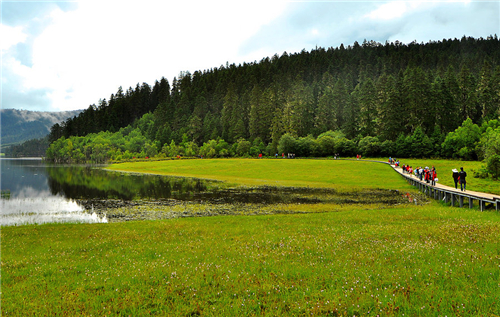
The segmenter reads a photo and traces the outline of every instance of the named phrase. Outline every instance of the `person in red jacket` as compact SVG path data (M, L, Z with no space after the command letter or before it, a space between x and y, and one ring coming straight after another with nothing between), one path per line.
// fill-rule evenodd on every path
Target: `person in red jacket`
M435 180L437 176L437 173L435 167L433 166L430 172L431 174L431 185L434 186L436 185Z

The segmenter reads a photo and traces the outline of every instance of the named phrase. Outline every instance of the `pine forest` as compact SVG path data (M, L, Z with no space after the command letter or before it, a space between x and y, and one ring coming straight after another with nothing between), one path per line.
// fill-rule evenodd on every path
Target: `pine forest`
M301 156L361 155L370 156L390 155L404 157L450 157L466 159L484 159L488 150L483 147L486 137L491 141L500 125L497 121L500 113L500 43L496 35L485 39L468 37L424 43L377 42L371 41L333 48L318 48L293 54L284 53L250 63L232 64L193 73L183 72L171 82L163 77L152 86L146 83L125 90L121 87L107 99L101 99L97 105L91 105L78 115L52 127L49 139L51 145L47 151L47 158L59 162L94 162L156 156L199 156L214 157L268 155L291 153Z

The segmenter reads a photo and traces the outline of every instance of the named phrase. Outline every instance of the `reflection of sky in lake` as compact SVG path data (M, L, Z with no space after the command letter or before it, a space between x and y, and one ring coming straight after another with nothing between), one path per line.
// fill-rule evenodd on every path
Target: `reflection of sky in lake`
M55 222L81 222L90 223L107 222L106 218L101 218L94 214L85 213L82 208L76 202L58 197L35 197L31 198L1 199L0 225L14 225Z
M2 194L6 195L6 199L1 199L0 226L13 225L54 222L107 222L106 218L101 219L95 214L91 214L84 212L83 208L74 201L66 198L60 195L53 195L48 185L47 166L40 160L27 159L21 160L17 160L1 159L1 186Z

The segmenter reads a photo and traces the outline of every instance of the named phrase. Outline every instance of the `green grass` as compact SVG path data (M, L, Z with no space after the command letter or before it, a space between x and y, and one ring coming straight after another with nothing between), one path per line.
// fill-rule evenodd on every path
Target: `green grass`
M473 316L494 316L500 314L500 255L498 245L500 238L499 214L432 206L381 209L352 209L334 213L281 215L245 217L241 216L198 218L106 224L55 224L36 226L8 227L2 229L2 308L4 315L33 316L76 315L164 315L185 316L324 315Z
M1 228L2 313L7 316L100 316L104 315L235 316L325 315L406 316L500 316L500 217L499 213L447 207L432 202L423 206L401 205L394 207L379 205L286 205L287 211L312 212L305 213L252 216L225 216L100 224L52 224ZM243 185L269 185L327 187L347 190L369 188L408 189L409 185L386 165L366 162L322 160L180 160L174 161L112 165L114 169L217 179Z
M452 177L452 169L456 168L459 172L462 166L467 173L467 189L470 190L500 195L500 181L496 180L475 178L472 176L474 175L473 171L479 171L484 164L484 163L476 161L436 160L438 159L402 159L401 163L415 167L419 166L426 167L426 166L430 167L435 166L440 183L451 187L455 186Z
M195 160L175 160L113 164L107 168L111 170L192 177L220 180L231 183L252 186L256 185L335 188L340 191L367 188L396 189L402 188L407 189L411 188L402 177L393 172L391 167L385 164L357 161L331 160L295 159L296 160L282 159L199 159Z

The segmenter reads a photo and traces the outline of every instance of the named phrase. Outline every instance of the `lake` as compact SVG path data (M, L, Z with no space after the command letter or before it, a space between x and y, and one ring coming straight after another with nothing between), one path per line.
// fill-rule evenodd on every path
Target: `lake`
M1 204L0 225L15 225L54 222L82 222L87 223L108 222L106 211L110 207L128 202L137 206L137 201L146 200L191 200L196 193L206 192L210 184L217 183L197 179L179 178L151 175L140 175L103 171L102 166L66 165L54 165L37 158L25 159L2 159L0 160L1 168L1 189L2 195Z
M139 220L150 220L189 217L228 215L250 215L307 212L311 209L305 206L327 203L341 206L348 204L376 204L393 205L407 202L397 190L369 189L350 192L338 192L334 189L316 188L275 187L268 186L252 187L236 186L217 181L178 177L113 172L107 171L101 166L67 165L53 165L38 159L1 159L1 202L0 225L38 224L56 222L99 223Z
M45 163L40 159L6 159L2 158L0 161L1 167L1 183L0 187L2 193L0 219L0 225L15 225L52 222L107 222L106 217L99 217L97 214L85 212L84 208L73 199L61 193L55 192L51 189L50 184L55 182L50 177L48 172L51 167Z

